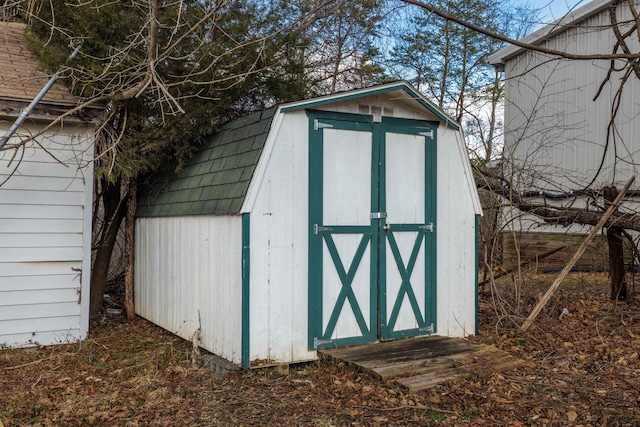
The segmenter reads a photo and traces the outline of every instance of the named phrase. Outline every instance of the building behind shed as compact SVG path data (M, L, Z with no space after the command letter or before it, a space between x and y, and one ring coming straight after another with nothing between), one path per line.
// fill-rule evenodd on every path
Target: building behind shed
M91 251L91 231L93 136L96 120L100 114L99 109L86 110L84 116L72 115L59 124L46 129L52 121L75 106L77 101L61 82L57 82L0 152L0 346L44 345L76 341L85 337L88 331L89 317L88 312ZM37 61L28 52L24 36L25 24L0 22L0 70L0 132L3 136L21 112L49 80L49 76L37 70Z

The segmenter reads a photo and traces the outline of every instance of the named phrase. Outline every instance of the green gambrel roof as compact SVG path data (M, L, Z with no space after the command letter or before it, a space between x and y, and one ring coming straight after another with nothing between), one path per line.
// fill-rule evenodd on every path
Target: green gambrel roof
M276 107L250 115L225 125L203 143L199 150L184 169L179 174L167 173L158 175L152 189L141 195L138 201L137 217L160 216L173 216L218 214L222 215L239 213L268 135Z

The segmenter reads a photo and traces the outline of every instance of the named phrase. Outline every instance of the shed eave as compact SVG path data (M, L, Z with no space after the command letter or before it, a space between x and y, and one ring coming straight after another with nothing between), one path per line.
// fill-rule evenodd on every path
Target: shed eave
M281 107L281 112L285 112L308 108L314 108L329 104L361 98L368 96L383 94L401 90L405 92L407 96L416 101L448 126L456 130L460 129L460 125L431 102L416 90L406 81L395 82L372 87L325 96L313 99L286 104Z
M523 43L533 45L538 45L551 38L578 24L582 21L608 8L613 4L613 0L595 0L575 10L535 31L519 41ZM514 45L510 45L488 56L488 62L498 68L504 67L506 61L518 55L527 50L526 48Z

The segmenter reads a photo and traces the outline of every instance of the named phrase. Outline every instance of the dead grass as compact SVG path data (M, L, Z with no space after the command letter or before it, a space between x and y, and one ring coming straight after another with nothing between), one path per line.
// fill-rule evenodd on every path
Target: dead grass
M410 393L393 383L386 384L339 364L308 363L293 367L285 377L269 370L241 371L217 378L206 369L193 366L190 359L190 344L140 319L127 323L112 315L93 324L90 337L82 343L30 349L0 351L0 420L6 426L166 426L262 425L329 426L356 425L522 425L584 425L635 426L640 421L640 318L638 297L633 293L628 303L609 302L605 274L571 274L526 334L517 329L555 275L529 275L516 285L507 277L495 287L485 289L480 298L481 335L474 339L495 345L527 361L526 367L504 373L478 372L461 382L443 384L421 393ZM559 319L563 308L569 311Z

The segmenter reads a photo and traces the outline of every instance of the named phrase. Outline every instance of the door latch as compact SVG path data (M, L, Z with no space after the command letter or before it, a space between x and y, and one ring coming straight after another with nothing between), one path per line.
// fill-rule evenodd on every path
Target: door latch
M435 224L432 222L430 222L426 224L419 227L421 229L427 230L431 232L434 232L435 228Z

